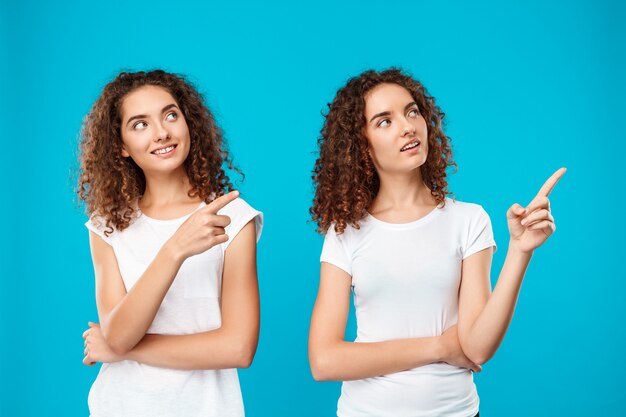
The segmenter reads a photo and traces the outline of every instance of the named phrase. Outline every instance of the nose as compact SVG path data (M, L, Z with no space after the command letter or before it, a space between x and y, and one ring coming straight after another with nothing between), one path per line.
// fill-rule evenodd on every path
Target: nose
M402 127L402 135L404 136L411 135L415 134L416 130L415 126L412 124L410 120L405 117L403 120L404 120L404 124Z
M166 141L170 139L170 134L162 123L158 123L156 126L156 135L154 141L157 142Z

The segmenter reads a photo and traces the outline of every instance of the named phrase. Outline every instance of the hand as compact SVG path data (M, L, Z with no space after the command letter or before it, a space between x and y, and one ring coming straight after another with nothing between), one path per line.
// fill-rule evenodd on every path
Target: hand
M566 172L566 168L560 168L545 182L538 193L525 209L517 203L512 205L507 212L508 225L512 246L525 253L530 253L540 246L553 234L556 229L553 216L550 211L550 204L548 196L558 181Z
M479 365L474 363L469 359L467 358L462 350L458 337L458 328L456 324L444 332L440 337L442 344L442 353L443 351L442 361L455 366L472 370L474 372L480 372L483 368Z
M206 206L198 210L189 217L178 229L167 243L174 248L175 253L185 259L191 256L199 254L219 244L226 242L228 239L224 228L230 224L230 217L223 215L218 215L217 212L239 196L239 191L231 191L231 192L216 199Z
M103 335L99 324L91 322L88 323L90 328L83 333L84 344L85 348L84 352L85 356L83 360L83 364L90 366L94 365L96 362L107 363L112 363L124 360L124 358L116 354L109 348Z

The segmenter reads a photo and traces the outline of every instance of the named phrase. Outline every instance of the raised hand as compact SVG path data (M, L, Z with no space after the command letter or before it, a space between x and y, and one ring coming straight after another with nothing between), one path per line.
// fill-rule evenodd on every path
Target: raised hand
M239 195L239 191L231 191L231 192L216 199L206 206L198 210L189 217L179 228L168 242L171 245L175 248L175 252L185 259L191 256L204 252L212 247L227 241L228 237L225 233L225 227L229 225L231 220L228 216L216 214L218 211L237 198Z
M98 362L107 363L117 362L123 360L124 358L114 353L108 345L103 335L99 324L91 322L88 322L89 328L83 333L84 345L85 346L83 364L91 366Z
M525 208L518 204L514 204L507 210L507 218L511 241L511 245L513 245L521 251L526 253L530 253L540 246L553 234L556 229L554 219L550 211L550 203L548 197L558 181L566 172L566 168L560 168L546 181L532 201Z

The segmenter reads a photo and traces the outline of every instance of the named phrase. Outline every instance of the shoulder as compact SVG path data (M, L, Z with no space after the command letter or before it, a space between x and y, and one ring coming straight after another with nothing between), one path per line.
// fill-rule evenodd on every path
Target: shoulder
M233 239L245 225L252 220L254 220L257 241L259 240L262 232L264 221L264 217L262 212L257 210L247 203L243 198L240 197L227 204L217 214L229 216L232 222L226 227L227 234L229 234ZM231 240L223 244L225 249L228 246Z
M362 220L358 228L351 224L347 224L343 232L339 233L336 228L336 223L334 222L330 225L324 236L324 240L326 244L330 244L335 243L342 247L349 252L357 245L359 241L363 239L363 232L367 227Z
M254 212L260 213L242 198L239 197L229 203L220 210L219 213L224 215L233 216Z
M90 218L84 225L92 232L101 237L104 241L108 243L115 233L116 235L116 228L112 225L107 225L107 219L100 215L94 214Z
M448 213L456 217L464 219L470 219L474 217L482 215L483 213L487 214L484 209L480 204L460 201L458 200L454 200L450 198L446 198L446 202L443 210Z
M446 198L446 205L441 209L443 215L440 219L453 228L457 228L460 230L469 230L479 225L490 223L490 219L488 214L480 204L460 201Z
M323 235L328 236L334 237L340 240L345 240L350 238L359 233L363 226L363 221L361 221L358 229L352 224L348 223L344 229L341 233L338 232L336 222L332 222L328 229Z

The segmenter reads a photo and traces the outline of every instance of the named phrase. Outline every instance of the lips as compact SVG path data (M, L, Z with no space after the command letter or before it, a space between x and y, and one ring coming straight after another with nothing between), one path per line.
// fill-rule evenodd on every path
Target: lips
M407 143L402 147L400 151L402 152L415 148L421 144L421 141L418 139L414 139Z
M167 154L173 151L177 146L176 144L172 145L171 145L159 148L152 151L150 152L153 154L158 155L162 155Z

